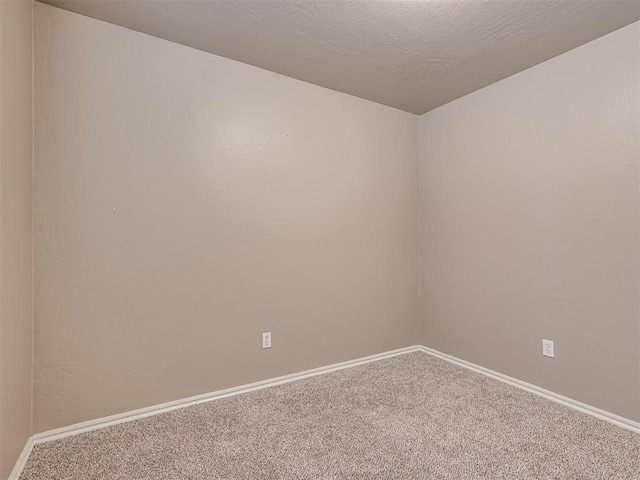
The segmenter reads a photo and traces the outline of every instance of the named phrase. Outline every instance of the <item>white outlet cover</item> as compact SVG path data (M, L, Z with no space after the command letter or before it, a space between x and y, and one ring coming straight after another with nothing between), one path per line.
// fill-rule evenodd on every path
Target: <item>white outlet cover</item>
M554 342L551 340L547 340L543 339L542 341L543 347L543 355L549 357L554 357Z
M262 347L263 349L267 348L271 348L271 332L264 332L262 335Z

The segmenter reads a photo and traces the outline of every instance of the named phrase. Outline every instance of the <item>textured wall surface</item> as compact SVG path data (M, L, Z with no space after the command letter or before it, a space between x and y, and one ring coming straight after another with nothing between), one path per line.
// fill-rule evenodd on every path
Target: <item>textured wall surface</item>
M417 338L417 218L418 116L285 77L48 6L36 4L35 343L35 432L413 344ZM273 331L273 349L261 350L262 331Z
M31 432L32 349L32 182L32 0L1 0L0 5L0 254L0 480L7 479Z
M520 0L498 1L470 0L392 1L351 0L329 1L290 0L199 1L179 0L129 1L98 0L41 0L73 11L296 78L419 114L446 103L640 19L640 3L636 0Z
M639 204L640 26L635 23L547 62L421 116L421 331L423 344L635 420L640 420L639 281ZM541 338L555 340L556 356L552 359L541 356Z

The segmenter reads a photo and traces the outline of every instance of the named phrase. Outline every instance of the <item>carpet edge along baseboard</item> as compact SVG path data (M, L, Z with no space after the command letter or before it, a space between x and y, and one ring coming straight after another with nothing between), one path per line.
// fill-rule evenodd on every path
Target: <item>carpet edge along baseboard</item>
M640 423L555 393L534 385L500 373L422 345L416 345L325 366L286 375L231 388L182 399L92 420L39 433L28 438L24 448L8 480L18 480L34 445L72 436L122 423L128 422L207 402L248 392L262 389L324 374L417 351L431 355L523 390L598 418L640 434Z

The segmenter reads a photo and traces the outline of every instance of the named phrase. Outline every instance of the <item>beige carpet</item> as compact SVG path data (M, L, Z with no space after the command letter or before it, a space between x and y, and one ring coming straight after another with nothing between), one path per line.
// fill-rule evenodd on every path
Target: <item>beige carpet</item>
M36 446L20 479L37 480L288 479L514 479L600 479L605 480L640 479L640 435L419 352L415 352L380 361L242 395L226 398L160 415Z

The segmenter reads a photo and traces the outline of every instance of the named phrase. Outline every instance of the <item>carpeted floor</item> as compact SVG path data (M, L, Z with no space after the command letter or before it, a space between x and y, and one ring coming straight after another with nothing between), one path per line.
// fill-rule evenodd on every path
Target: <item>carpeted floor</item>
M427 479L432 480L499 479L565 479L640 480L640 435L441 360L419 351L339 371L211 402L35 446L20 480L153 480L176 479Z

